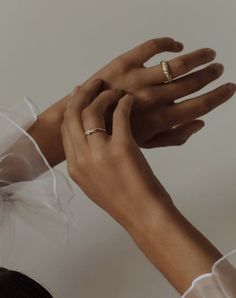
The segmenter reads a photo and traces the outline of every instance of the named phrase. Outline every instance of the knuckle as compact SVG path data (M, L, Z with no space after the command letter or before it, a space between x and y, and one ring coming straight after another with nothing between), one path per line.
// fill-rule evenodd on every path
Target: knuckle
M82 86L81 86L80 90L80 94L81 98L83 98L89 95L90 90L91 86L91 84L86 84Z
M160 103L162 101L163 95L161 92L157 94L158 93L154 92L150 89L146 89L141 91L140 90L139 96L145 103L145 104L149 105L156 104Z
M65 131L65 123L63 122L61 126L61 134L64 135Z
M71 109L69 108L67 108L64 113L64 121L68 121L70 119L71 115Z
M191 84L193 87L194 92L196 89L196 91L200 89L199 88L204 85L204 77L200 75L196 75L196 76L192 78L192 84Z
M127 101L131 100L135 100L136 98L137 97L133 94L129 93L130 94L126 94L125 97L126 100L124 100L122 101L123 105L126 105L124 106L129 105L129 102Z
M121 101L120 101L116 109L115 108L115 113L116 117L122 117L126 114L126 110L127 102L126 104L125 100Z
M126 91L131 91L137 89L138 86L142 86L143 85L143 81L142 76L137 70L138 69L131 69L128 73L127 71L126 76L127 84ZM125 90L124 88L123 90Z
M88 117L89 119L88 110L87 108L83 110L81 114L82 119L83 121L87 119Z
M95 110L92 106L92 105L86 108L82 111L82 119L85 120L90 119L95 114Z
M85 84L80 87L80 98L85 98L85 97L93 95L94 91L101 87L102 81L101 79L90 79L90 80L85 83Z
M151 91L152 90L146 89L140 92L140 96L146 101L150 101L151 98L152 100L153 95Z
M108 96L114 93L114 90L105 90L99 95L104 96Z
M117 95L118 91L113 89L114 90L106 90L104 91L100 94L102 98L112 98Z
M183 71L187 70L189 67L189 62L187 58L185 57L181 57L183 58L179 58L178 61L178 67Z
M114 68L116 72L121 73L125 72L127 63L126 62L123 56L124 55L121 55L119 56L113 60L113 68Z

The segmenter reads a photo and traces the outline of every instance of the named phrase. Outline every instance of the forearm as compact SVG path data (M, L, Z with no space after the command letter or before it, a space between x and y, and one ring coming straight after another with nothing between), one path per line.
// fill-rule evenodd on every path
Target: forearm
M28 132L34 139L39 146L42 152L47 160L51 166L54 166L65 160L64 149L63 149L61 133L61 126L63 121L63 117L65 109L68 96L66 96L50 107L45 111L40 114L37 121L32 125Z
M184 217L173 205L169 204L160 210L160 206L158 206L156 210L152 209L152 214L145 220L142 219L142 226L138 225L130 230L130 233L134 240L144 253L151 261L163 274L180 293L184 293L188 289L195 278L205 273L209 273L211 270L214 263L222 257L221 253L190 223Z

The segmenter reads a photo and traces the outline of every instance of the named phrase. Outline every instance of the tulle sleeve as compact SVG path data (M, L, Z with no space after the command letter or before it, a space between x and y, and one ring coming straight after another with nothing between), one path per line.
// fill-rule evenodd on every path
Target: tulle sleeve
M230 253L226 255L216 262L212 268L212 272L202 275L194 280L191 286L181 298L235 298L236 296L236 249Z
M15 220L20 220L41 232L47 237L63 243L67 242L70 236L70 232L76 225L71 212L70 203L74 195L70 184L65 176L57 170L51 168L34 139L27 133L27 129L37 120L37 109L30 99L26 98L21 105L16 106L9 111L0 109L0 216L0 265L7 259L11 253L11 249L16 231Z

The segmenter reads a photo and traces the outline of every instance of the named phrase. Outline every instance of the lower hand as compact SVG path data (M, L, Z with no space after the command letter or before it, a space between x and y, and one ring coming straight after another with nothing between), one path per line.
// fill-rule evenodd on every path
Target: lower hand
M100 94L100 81L92 81L76 91L68 102L62 129L63 140L68 166L69 173L72 178L93 201L105 210L126 229L139 247L150 260L163 274L181 294L185 292L195 278L200 275L210 271L212 266L222 255L197 229L193 227L175 207L170 197L153 173L132 135L130 123L130 113L135 100L133 95L123 95L116 90L105 91ZM102 131L86 136L84 130L98 127L105 128L105 112L111 104L117 105L113 114L112 131L112 136Z
M97 80L87 83L74 93L72 97L68 100L62 127L62 135L69 173L72 178L90 198L107 212L127 229L136 225L136 222L150 214L154 207L167 204L171 204L171 200L168 194L154 175L149 165L135 141L132 135L130 124L130 113L135 99L133 95L127 95L123 96L119 90L108 90L101 93L101 81ZM112 131L112 135L109 135L104 132L99 132L86 136L83 130L99 127L105 128L105 122L104 115L106 111L111 104L117 105L113 115Z

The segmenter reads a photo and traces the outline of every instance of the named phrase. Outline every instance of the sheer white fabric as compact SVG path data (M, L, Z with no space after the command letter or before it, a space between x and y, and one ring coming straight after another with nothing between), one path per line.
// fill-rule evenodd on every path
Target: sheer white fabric
M182 298L235 298L236 296L236 249L227 255L226 255L216 262L213 267L211 273L205 274L199 277L194 280L190 289L186 291Z
M73 197L73 191L66 177L58 171L52 169L43 155L36 143L26 131L37 119L37 110L30 99L26 98L23 104L14 107L11 111L0 110L0 211L0 266L7 261L11 254L11 249L14 245L14 236L16 228L15 223L16 219L20 220L41 232L50 239L66 243L70 236L71 228L76 226L70 210L70 202Z

